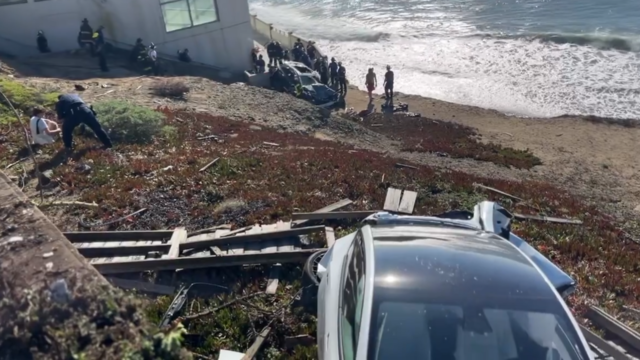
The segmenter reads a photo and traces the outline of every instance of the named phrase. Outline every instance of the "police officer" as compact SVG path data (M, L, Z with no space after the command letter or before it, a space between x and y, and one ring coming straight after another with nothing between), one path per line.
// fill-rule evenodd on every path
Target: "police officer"
M40 52L43 53L50 53L51 51L48 45L48 41L43 31L39 29L37 36L37 46Z
M63 120L62 129L62 138L66 149L69 154L73 148L73 131L79 124L84 124L92 130L103 144L105 149L109 149L113 146L110 139L96 118L96 113L76 94L63 94L58 97L58 101L56 105L56 110L58 119Z

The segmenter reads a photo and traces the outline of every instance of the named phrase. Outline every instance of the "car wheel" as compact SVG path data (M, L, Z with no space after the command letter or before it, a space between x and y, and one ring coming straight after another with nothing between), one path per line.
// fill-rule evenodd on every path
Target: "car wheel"
M304 271L307 277L316 285L320 285L320 279L317 274L318 269L318 265L328 250L324 249L326 250L321 250L312 254L305 262Z

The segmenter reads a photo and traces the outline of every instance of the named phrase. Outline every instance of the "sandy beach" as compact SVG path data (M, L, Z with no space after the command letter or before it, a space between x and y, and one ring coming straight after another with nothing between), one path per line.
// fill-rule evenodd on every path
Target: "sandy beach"
M424 117L452 121L476 128L484 141L498 143L502 145L519 149L528 149L541 159L544 164L531 170L531 177L553 181L575 191L584 193L597 192L595 198L609 204L623 203L629 209L633 209L640 204L640 180L637 175L639 165L636 153L640 136L640 128L635 128L588 121L581 117L539 118L522 118L510 116L491 110L451 103L419 96L397 93L395 103L401 102L409 104L409 111L419 113ZM366 109L369 102L367 93L350 86L347 96L347 108L354 108L357 112ZM380 105L385 102L380 95L376 95L374 101L375 111L380 111Z

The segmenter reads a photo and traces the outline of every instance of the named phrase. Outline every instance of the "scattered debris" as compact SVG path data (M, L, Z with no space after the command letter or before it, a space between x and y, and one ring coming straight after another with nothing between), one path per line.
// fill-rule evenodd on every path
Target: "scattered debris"
M510 194L504 192L500 190L490 187L480 184L474 183L473 185L496 193L520 202L521 202L525 201L523 199Z
M14 243L23 241L25 239L21 236L13 236L12 238L11 236L7 242L8 243Z
M74 87L75 90L80 91L85 91L86 89L83 85L77 84L75 84Z
M303 346L307 347L316 344L316 339L308 334L301 334L303 335L291 336L285 337L285 349L290 350L294 349L297 346Z
M24 157L26 158L22 158L19 160L6 166L5 169L9 169L14 166L29 159L29 157Z
M82 218L79 221L79 225L84 228L90 228L104 226L109 225L123 221L128 219L136 215L141 214L147 211L149 209L145 208L143 208L131 214L103 223L97 223L91 224L84 222Z
M397 212L409 214L413 213L414 208L417 197L417 193L412 191L405 190L405 191L389 187L387 193L383 210L391 212Z
M271 330L271 328L267 326L260 333L252 345L247 351L242 359L243 360L253 360L255 356L262 346L264 342L264 341L269 334Z
M45 265L46 272L47 271L52 271L53 267L53 262L47 262Z
M55 254L52 252L49 252L45 253L42 255L44 259L52 257Z
M110 90L104 93L96 95L96 98L109 94L115 91L115 89L111 89L113 90Z
M263 144L276 147L280 145L279 144L270 142L263 142Z
M199 137L196 139L201 140L212 139L212 138L217 140L218 138L219 140L219 136L217 135L210 135L206 136Z
M204 167L199 170L199 172L203 172L207 170L210 167L219 161L220 158L217 158L212 161L204 166Z
M91 203L75 201L58 201L50 202L39 204L35 202L32 201L32 203L40 208L52 207L57 206L76 206L88 208L95 208L99 207L99 205L95 203Z
M419 168L417 167L405 164L399 163L395 163L396 167L403 168L407 168L416 170Z
M58 279L50 286L51 298L55 302L63 304L68 302L71 298L71 293L70 293L65 279Z
M533 215L525 215L515 213L517 214L513 214L514 218L521 221L526 220L542 221L549 222L565 224L572 224L579 225L583 224L583 221L575 219L568 219L552 217Z

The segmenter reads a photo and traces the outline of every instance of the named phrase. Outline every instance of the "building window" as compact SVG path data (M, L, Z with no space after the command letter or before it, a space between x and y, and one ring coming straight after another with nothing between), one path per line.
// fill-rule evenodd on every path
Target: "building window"
M23 3L27 3L27 0L0 0L0 6L7 5L18 4Z
M215 22L219 20L217 11L216 0L172 0L174 1L161 0L161 4L165 25L166 31L171 32L209 23Z

